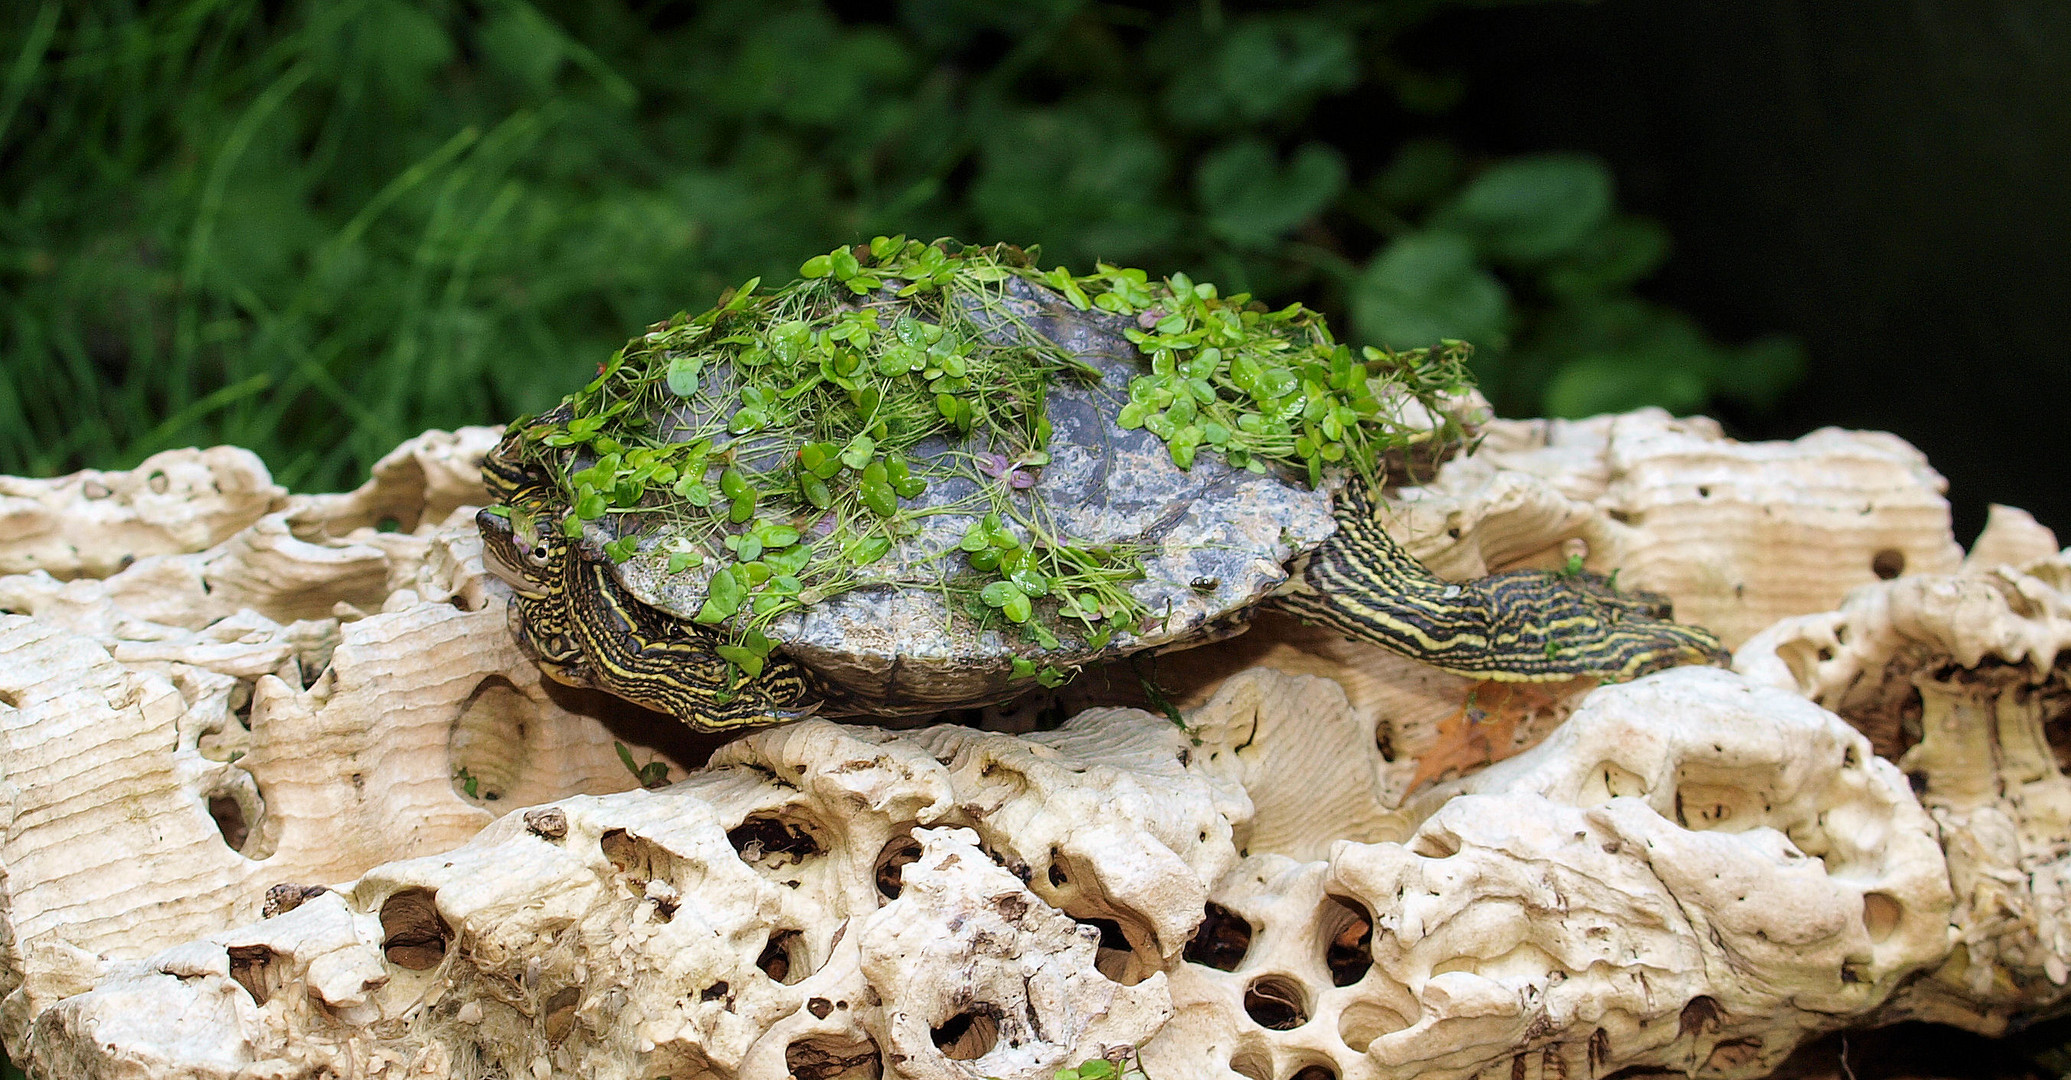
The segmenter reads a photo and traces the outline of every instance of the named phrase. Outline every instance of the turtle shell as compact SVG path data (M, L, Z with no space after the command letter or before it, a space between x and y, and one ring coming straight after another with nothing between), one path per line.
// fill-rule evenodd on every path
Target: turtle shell
M1051 432L1045 465L987 472L971 467L976 448L936 436L905 454L912 475L927 482L926 491L902 503L918 528L873 563L856 569L856 586L776 617L763 629L784 653L813 669L827 684L873 710L915 713L999 699L1026 687L1027 662L1064 669L1125 653L1198 643L1243 629L1243 614L1286 579L1288 561L1333 533L1332 494L1280 471L1237 469L1216 453L1202 452L1183 470L1158 434L1120 426L1116 419L1146 361L1125 334L1137 321L1098 310L1080 310L1055 291L1020 277L1009 277L987 333L1002 345L1034 333L1059 346L1082 366L1051 381L1045 395ZM959 544L986 511L980 487L989 483L1023 521L1041 521L1050 540L1129 555L1143 575L1125 586L1146 615L1097 642L1052 621L1054 644L1035 641L1024 627L967 600L976 585L993 578L974 569ZM653 607L689 620L706 604L711 567L670 570L671 554L682 549L681 527L651 515L623 514L594 519L585 526L590 550L632 536L637 549L614 568L629 593ZM794 467L791 449L738 445L734 462L747 474L779 475ZM659 440L710 427L710 410L679 405L663 412L654 434ZM706 401L727 402L738 373L722 363L705 370ZM1007 519L1002 525L1030 543L1030 530ZM809 540L816 525L808 512L798 522ZM896 307L898 301L880 295L863 302Z

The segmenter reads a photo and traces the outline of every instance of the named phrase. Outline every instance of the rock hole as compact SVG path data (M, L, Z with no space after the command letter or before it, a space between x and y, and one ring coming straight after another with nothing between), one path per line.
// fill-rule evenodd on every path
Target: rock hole
M275 954L266 945L245 945L227 947L231 977L248 991L257 1005L263 1006L268 1002L273 988L270 967Z
M1597 805L1619 797L1644 797L1647 793L1647 784L1641 776L1613 762L1601 760L1587 776L1580 794L1581 806Z
M544 789L525 791L526 763L535 759L528 746L531 733L541 730L539 707L502 674L483 677L464 702L448 730L448 771L457 794L475 803L512 799L523 805L553 797L554 793Z
M1872 572L1881 580L1891 580L1901 575L1904 571L1906 563L1904 553L1896 549L1887 548L1876 552L1871 561Z
M758 968L773 981L786 985L794 984L810 974L804 961L803 952L804 940L799 931L783 930L771 935L756 962Z
M1893 896L1879 892L1865 893L1863 898L1864 920L1869 937L1874 942L1880 943L1888 939L1898 926L1903 916L1902 906Z
M1205 907L1204 919L1184 947L1183 960L1222 971L1234 971L1241 965L1254 935L1254 928L1248 920L1220 904L1209 902Z
M1458 854L1460 847L1456 838L1434 833L1419 833L1408 846L1412 853L1425 858L1444 859Z
M875 863L874 878L876 887L881 896L888 900L897 898L901 893L903 885L903 869L918 860L923 850L920 844L911 834L896 837L886 844L879 854Z
M1709 486L1701 485L1696 488L1699 499L1709 498L1710 494L1710 490Z
M787 1046L785 1056L788 1073L796 1080L879 1080L882 1076L882 1061L876 1044L867 1038L852 1039L836 1036L820 1035L797 1040Z
M1338 1080L1338 1074L1328 1066L1317 1064L1313 1064L1304 1067L1293 1074L1290 1080Z
M1335 987L1347 987L1359 982L1371 968L1373 921L1365 906L1356 900L1334 895L1325 895L1323 916L1320 922L1325 932L1324 961Z
M147 485L152 492L159 494L165 494L169 488L169 479L163 471L155 470L148 474L146 479Z
M948 1059L963 1061L976 1060L992 1050L997 1043L999 1035L999 1024L991 1006L979 1005L951 1017L931 1031L932 1041Z
M1723 1025L1724 1013L1715 999L1707 995L1698 995L1689 1000L1680 1012L1678 1038L1694 1034L1701 1036L1717 1032Z
M1272 1030L1292 1030L1305 1024L1309 1018L1305 995L1299 983L1288 977L1275 975L1258 977L1247 987L1243 997L1243 1008L1255 1023Z
M1255 1051L1240 1051L1232 1056L1229 1063L1229 1069L1248 1080L1274 1080L1269 1060Z
M383 952L389 962L403 968L419 971L432 969L442 961L454 932L437 911L435 891L421 887L408 887L391 894L381 905L379 917L383 930Z
M718 1000L725 998L731 989L727 981L719 981L704 989L700 995L700 1000L706 1002Z
M728 832L728 839L743 861L753 865L764 864L772 868L801 863L805 858L823 853L824 849L805 828L772 815L756 815L749 818Z
M234 851L241 851L250 837L250 829L242 808L235 796L227 792L218 792L209 796L207 801L208 811L217 826L226 845Z
M1082 925L1093 927L1100 932L1096 948L1095 969L1110 980L1125 986L1137 985L1156 968L1139 963L1133 946L1122 926L1116 920L1104 918L1073 918Z
M573 1028L580 999L580 989L572 986L559 991L546 1002L543 1029L549 1046L557 1046L563 1041Z
M1636 525L1640 520L1640 515L1627 510L1612 508L1606 511L1608 517L1615 522L1626 525Z
M1047 878L1052 887L1065 887L1069 882L1068 874L1063 864L1062 854L1059 849L1053 847L1050 852L1050 858L1047 873Z
M1686 829L1739 832L1760 824L1753 796L1745 790L1725 785L1696 783L1685 781L1678 783L1675 796L1676 821Z
M1393 1009L1375 1003L1362 1001L1349 1004L1341 1013L1339 1019L1340 1037L1350 1049L1358 1053L1366 1053L1373 1042L1386 1035L1412 1026L1411 1020Z
M251 724L250 716L256 685L256 679L239 678L231 689L226 703L232 716L242 728L249 732Z

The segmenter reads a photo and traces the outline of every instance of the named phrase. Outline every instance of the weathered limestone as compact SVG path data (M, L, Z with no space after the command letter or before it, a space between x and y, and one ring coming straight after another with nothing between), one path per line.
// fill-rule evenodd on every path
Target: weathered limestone
M1 1032L15 1058L48 1075L151 1076L1034 1077L1127 1046L1157 1078L1597 1077L1629 1066L1756 1077L1816 1032L1919 1016L1990 1032L2064 999L2071 942L2071 793L2057 763L2069 693L2055 660L2071 630L2071 560L2032 518L2001 508L1966 560L1950 539L1939 477L1890 436L1827 431L1787 444L1733 444L1708 423L1645 412L1575 423L1492 423L1481 447L1401 494L1393 527L1412 552L1457 577L1570 558L1661 592L1738 644L1735 672L1682 668L1617 687L1486 688L1275 618L1236 640L1159 658L1157 671L1188 725L1128 707L1134 679L1084 680L1062 729L1018 736L945 725L903 732L809 721L708 748L606 699L544 685L506 633L502 586L483 572L467 508L482 499L475 463L495 432L429 433L392 453L356 493L287 496L241 451L173 452L138 470L0 485L0 580ZM670 785L644 791L614 745L667 768Z

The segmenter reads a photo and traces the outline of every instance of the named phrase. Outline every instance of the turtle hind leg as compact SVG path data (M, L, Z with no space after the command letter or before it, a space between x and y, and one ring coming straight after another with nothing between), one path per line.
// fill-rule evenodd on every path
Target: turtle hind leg
M1458 584L1438 578L1391 540L1361 499L1347 499L1338 512L1338 529L1327 541L1295 562L1292 575L1269 602L1297 616L1454 673L1486 680L1546 682L1586 677L1618 682L1679 664L1723 664L1729 657L1709 630L1669 620L1666 600L1653 594L1621 592L1597 574L1512 571Z

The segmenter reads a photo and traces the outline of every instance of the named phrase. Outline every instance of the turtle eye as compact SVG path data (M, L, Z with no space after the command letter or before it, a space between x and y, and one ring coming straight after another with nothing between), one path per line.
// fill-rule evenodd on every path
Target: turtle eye
M547 544L541 542L530 549L527 553L528 558L535 567L544 568L548 560L549 550Z

